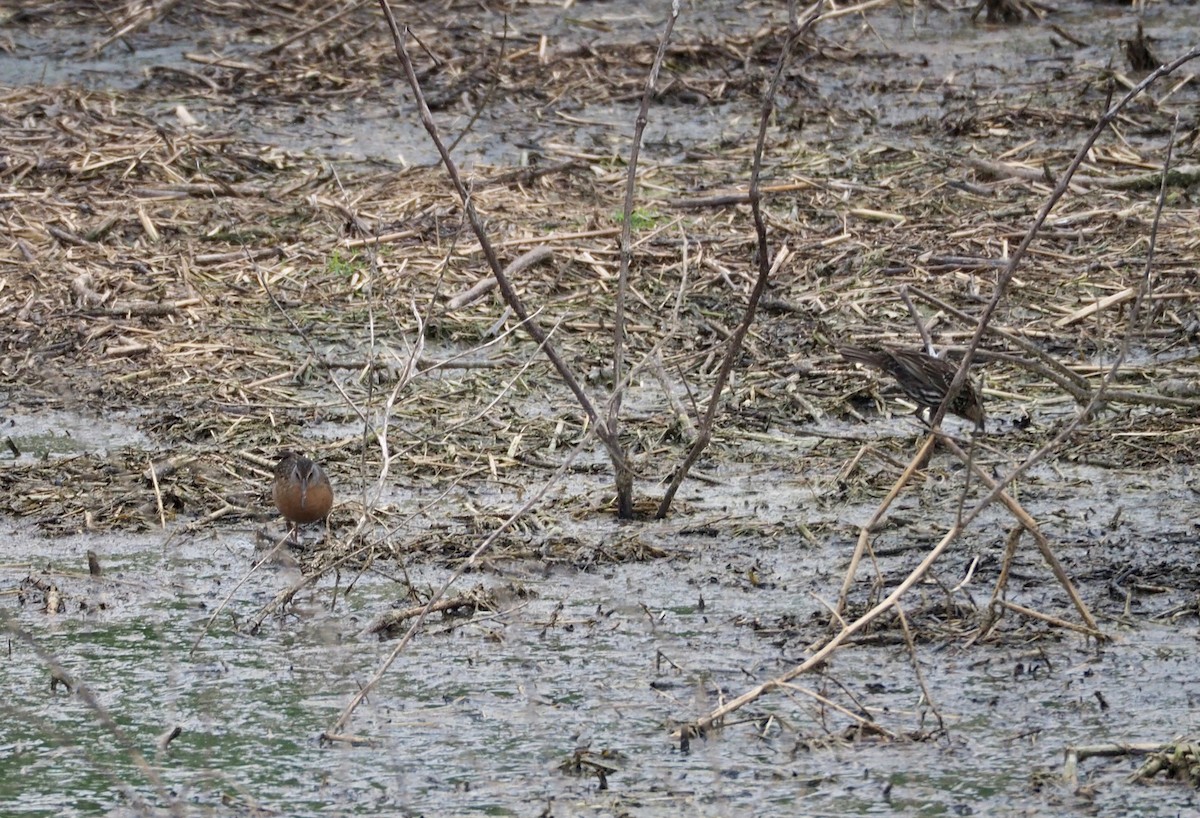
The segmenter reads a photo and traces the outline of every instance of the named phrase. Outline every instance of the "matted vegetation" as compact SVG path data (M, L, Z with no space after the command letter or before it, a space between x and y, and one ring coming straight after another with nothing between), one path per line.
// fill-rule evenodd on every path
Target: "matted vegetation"
M0 256L0 390L21 411L66 408L127 417L153 446L6 464L0 471L0 513L35 519L44 533L176 526L189 531L269 520L266 487L276 451L300 445L345 485L327 546L303 554L309 577L349 562L434 560L458 566L571 456L573 474L494 543L488 560L539 558L579 566L661 558L666 551L633 535L614 545L555 522L614 513L608 466L589 419L487 280L492 274L443 168L338 160L195 123L187 108L255 107L274 124L328 106L408 105L392 43L372 4L316 22L273 6L203 3L131 25L218 25L238 48L150 74L130 91L20 85L4 89L0 105L0 172L8 251ZM835 509L881 497L913 459L913 434L878 435L879 409L898 393L841 360L839 344L920 346L907 297L940 348L961 356L1015 249L1101 115L1135 82L1110 66L1080 62L1015 83L1013 65L996 81L925 76L916 62L892 74L858 27L877 23L867 3L857 16L833 14L799 40L783 72L763 156L762 209L774 271L721 400L712 440L691 480L726 479L749 466L812 486L813 511L756 536L853 537ZM1122 110L1084 161L1013 276L978 350L991 433L975 439L971 459L1001 477L1071 423L1122 353L1105 405L1040 461L1132 472L1194 462L1200 403L1196 130L1172 129L1197 89L1171 75ZM562 48L547 47L542 34L564 24L544 6L515 10L511 26L452 3L411 10L419 84L438 118L528 114L512 131L544 134L523 167L470 162L463 179L505 264L538 247L550 251L512 277L514 286L594 401L613 388L613 320L631 119L656 52L656 32L638 31ZM691 442L757 274L759 246L746 196L756 147L752 127L683 145L649 142L637 166L627 310L627 358L637 367L624 393L621 441L634 469L637 516L650 517ZM722 108L737 122L753 121L786 38L763 26L680 27L666 49L651 121ZM888 522L879 543L934 543L956 520L957 487ZM959 615L949 602L918 611L920 639L991 634L982 612ZM31 2L15 18L30 30L89 17L91 5L62 3L52 21ZM943 454L914 472L914 484L961 486L964 467ZM867 609L887 578L850 589L850 611ZM588 112L603 108L630 116L623 140ZM1155 202L1169 145L1175 153L1160 217ZM990 520L988 538L1001 541L1014 520ZM977 481L966 489L969 504L986 494ZM1064 600L1050 624L1072 614ZM751 622L765 632L788 624Z

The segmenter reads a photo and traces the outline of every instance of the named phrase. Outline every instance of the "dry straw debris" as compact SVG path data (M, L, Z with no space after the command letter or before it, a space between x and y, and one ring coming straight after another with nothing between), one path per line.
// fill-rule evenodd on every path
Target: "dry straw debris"
M19 464L0 471L6 512L37 517L47 530L158 525L164 517L207 526L261 518L272 453L322 429L321 458L351 484L377 471L377 448L363 445L362 418L330 384L370 415L403 373L421 315L424 347L413 379L389 408L393 479L415 492L484 481L509 494L554 469L558 456L587 433L580 412L488 287L489 273L440 170L340 163L203 127L151 103L180 91L237 107L260 101L267 119L292 106L395 101L398 67L372 8L316 25L286 20L268 44L235 56L188 55L188 70L156 71L131 92L25 87L5 90L0 128L8 251L0 259L0 376L14 408L61 406L125 415L154 441L155 450ZM822 68L837 83L862 52L831 55L828 38L806 44L804 70L784 73L791 104L771 132L762 194L772 247L784 252L728 388L708 466L716 471L725 457L760 457L779 429L800 435L830 420L868 418L880 404L878 386L837 359L837 344L915 343L915 327L898 293L907 284L938 346L962 346L1002 264L1071 156L1070 139L1040 139L1047 132L1082 133L1104 102L1103 74L1083 72L1023 89L976 84L972 99L946 103L939 121L918 121L904 139L849 138L832 123L860 116L812 97L804 72ZM984 341L984 395L1007 441L987 454L1001 463L1038 444L1088 391L1116 350L1146 255L1157 155L1151 145L1113 138L1096 146L1034 245ZM753 141L648 151L640 163L628 339L631 358L659 349L625 399L625 434L638 474L652 485L676 464L753 280L756 245L744 200ZM472 166L471 195L506 260L541 247L551 252L519 275L517 285L591 389L609 385L610 321L618 263L614 240L625 172L620 142L592 120L564 113L529 168ZM1193 178L1185 162L1168 186L1151 291L1112 413L1068 441L1060 456L1132 467L1190 455L1198 378L1190 351L1195 329L1196 210L1184 198ZM547 51L528 30L497 39L429 15L412 22L429 56L421 73L436 109L452 110L465 95L481 104L620 105L637 95L655 50L650 39ZM660 106L738 105L762 88L760 72L728 74L730 60L768 68L780 52L757 32L733 32L717 41L683 30L670 43ZM884 486L907 443L882 441L866 456L886 466L866 474L844 471L865 435L854 431L804 455L811 479ZM1171 107L1144 101L1124 112L1126 131L1163 129ZM193 13L240 26L249 10L203 3ZM409 517L385 496L371 510L386 528ZM171 461L154 504L145 461ZM152 13L115 26L127 38L155 23ZM605 507L603 484L585 489L584 508ZM484 519L461 500L448 519ZM23 18L47 25L30 2ZM341 507L342 524L362 509Z

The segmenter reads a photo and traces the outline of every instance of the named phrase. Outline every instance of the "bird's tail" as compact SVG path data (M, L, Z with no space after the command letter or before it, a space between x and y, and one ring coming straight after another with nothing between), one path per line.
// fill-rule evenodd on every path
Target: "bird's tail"
M857 347L849 346L838 347L838 353L846 360L853 363L857 363L876 368L882 368L884 363L882 355L877 352Z

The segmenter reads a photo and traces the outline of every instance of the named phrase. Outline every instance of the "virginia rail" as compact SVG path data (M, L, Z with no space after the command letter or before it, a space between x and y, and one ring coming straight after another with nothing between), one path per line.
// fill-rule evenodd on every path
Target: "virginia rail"
M273 500L278 510L292 525L292 535L298 538L299 526L323 520L329 515L333 502L333 493L329 479L320 465L305 457L290 451L284 451L275 469L272 491Z

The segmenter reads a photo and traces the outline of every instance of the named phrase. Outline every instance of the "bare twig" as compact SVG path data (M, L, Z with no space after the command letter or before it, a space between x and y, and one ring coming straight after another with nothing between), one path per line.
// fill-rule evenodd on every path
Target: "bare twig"
M0 609L0 630L6 631L28 646L49 669L53 678L64 682L74 694L95 716L104 729L108 731L132 763L153 787L161 803L166 805L169 815L181 818L185 813L180 800L174 796L161 777L157 767L149 763L135 742L88 686L72 674L25 630L4 611ZM155 811L135 789L117 781L124 794L140 813L147 814ZM106 770L112 765L100 764L97 769Z
M775 266L786 258L786 248L771 262L765 222L762 215L759 186L768 123L775 104L778 87L785 68L789 63L793 46L806 35L815 23L825 0L819 0L807 9L804 23L797 32L788 36L763 101L749 190L751 207L756 230L758 274L742 318L728 341L710 396L705 414L699 425L699 431L683 462L675 471L656 512L656 517L664 518L668 512L674 497L691 468L709 443L720 398L741 349L742 343L754 320L759 302Z
M908 464L903 472L880 503L868 522L860 526L856 546L847 569L834 611L835 620L841 623L849 593L862 558L869 548L870 535L883 518L888 508L908 483L932 450L936 439L935 435L928 435L921 447Z
M897 603L896 608L897 617L902 629L911 664L923 697L937 721L939 731L945 731L945 724L937 705L930 692L923 673L912 632L902 606Z
M504 69L507 56L508 38L509 32L508 17L506 13L500 45L500 51L496 58L496 67L491 81L467 123L461 128L447 150L451 154L467 135L471 133L482 114L490 107L496 91L500 84L501 71Z
M1034 362L1014 358L1005 360L1032 368L1039 372L1070 393L1076 400L1085 401L1090 399L1091 392L1086 380L1063 365L1050 355L1020 335L1009 330L989 323L986 332L997 336L1016 346L1032 357ZM922 300L956 318L965 324L975 326L978 320L918 287L909 285L908 290ZM976 356L984 360L999 357L995 353L976 350ZM1036 361L1041 361L1044 366L1037 366Z
M1086 605L1074 587L1065 569L1054 554L1049 542L1035 521L1008 492L1004 491L1000 481L995 480L988 472L981 468L950 438L942 436L942 440L948 449L970 468L972 472L992 490L992 495L1001 501L1018 522L1031 534L1043 557L1093 635L1102 638L1099 628ZM965 529L985 507L982 503L976 505L969 514L963 516L956 528Z
M664 56L675 24L680 12L680 0L674 0L653 62L646 79L634 129L627 172L620 239L620 257L618 285L615 297L613 351L613 371L614 391L608 405L607 422L610 433L616 436L619 432L620 409L624 390L620 385L624 376L624 343L626 331L625 318L625 303L629 286L628 281L632 251L631 242L633 207L639 155L651 97L655 89ZM633 499L632 494L633 472L628 463L614 461L618 516L624 520L633 517Z
M1200 56L1200 46L1196 46L1177 59L1154 70L1101 116L1062 175L1020 243L1011 256L1007 266L998 278L993 295L978 319L977 327L968 344L958 370L945 398L931 419L931 425L937 427L968 377L969 368L979 344L993 315L1006 294L1017 269L1028 249L1052 210L1068 189L1074 175L1088 155L1096 141L1111 124L1125 107L1159 79ZM1092 405L1098 403L1093 398Z
M480 280L466 290L452 297L448 300L445 308L447 312L456 310L474 302L496 287L497 279L493 276L489 276ZM505 271L508 276L516 276L528 268L551 256L553 252L549 246L539 245L520 256L509 264Z
M201 643L208 634L216 620L221 614L238 590L264 565L274 560L287 543L290 536L290 530L260 559L256 562L230 590L213 611L206 621L200 633L194 641L188 653L189 657L193 656Z
M534 319L506 275L457 167L440 136L404 42L404 37L387 0L379 0L392 35L394 48L401 62L416 103L422 123L438 151L445 169L462 203L469 222L492 271L504 300L523 323L530 335L543 349L545 354L587 415L598 437L604 444L615 471L619 472L625 465L625 454L619 439L610 429L568 365L558 352L539 323Z
M379 682L422 627L428 615L463 573L478 564L479 560L505 531L539 502L567 471L590 438L590 433L584 436L551 477L500 525L496 527L430 598L409 629L379 666L374 674L360 689L346 706L332 728L326 732L325 737L331 737L342 733L354 711Z
M924 348L927 354L936 357L937 353L934 347L932 339L926 325L912 301L909 295L909 289L907 285L901 285L899 292L900 296L907 308L922 338Z
M903 581L898 584L885 598L833 636L807 659L780 676L756 686L681 729L684 735L699 734L711 727L729 714L754 701L800 675L822 664L847 640L892 607L914 585L920 581L945 550L958 536L960 530L957 526L948 532Z

